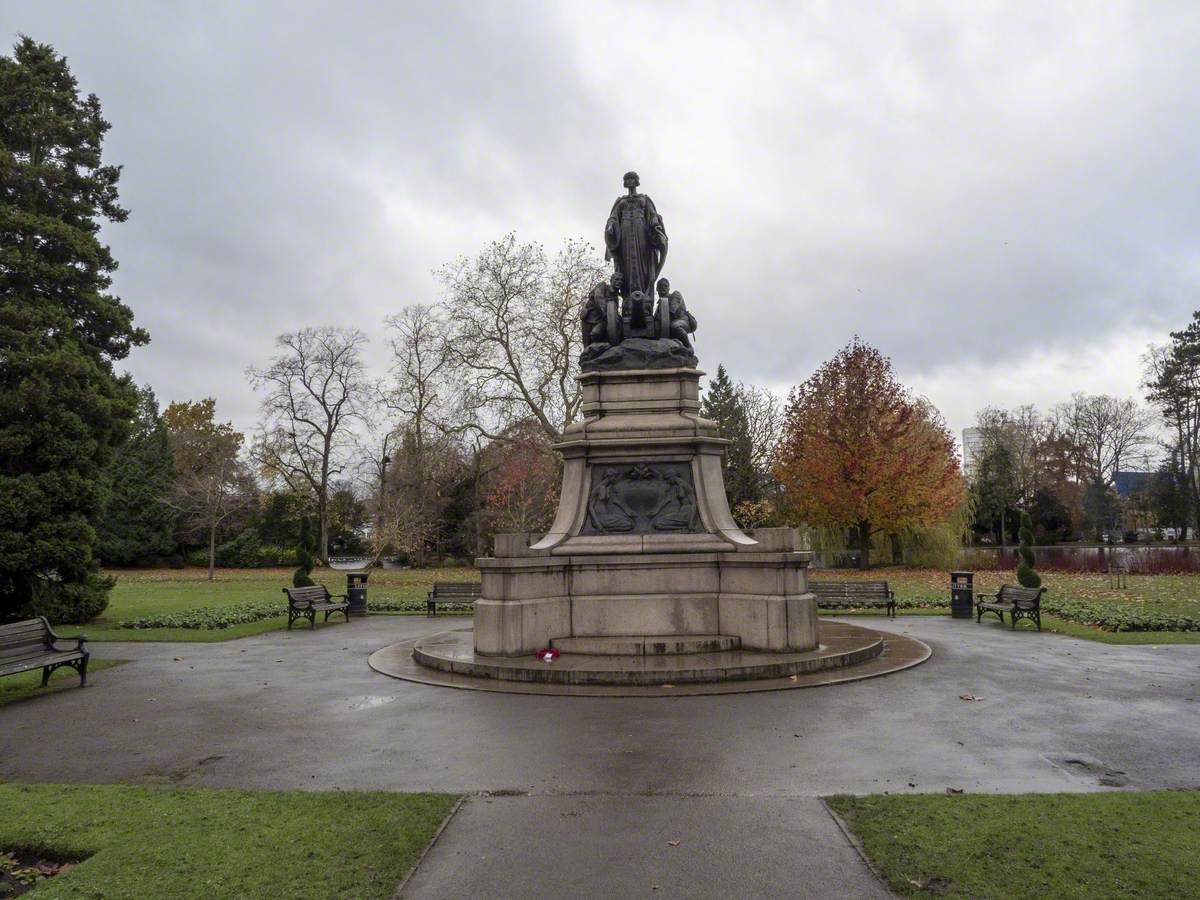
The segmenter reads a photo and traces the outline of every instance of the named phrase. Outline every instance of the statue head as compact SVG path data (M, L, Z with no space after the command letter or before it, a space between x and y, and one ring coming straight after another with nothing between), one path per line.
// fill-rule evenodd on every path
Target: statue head
M670 290L670 281L666 278L660 278L656 283L657 293L662 297L668 297Z
M621 291L623 283L623 275L618 271L614 271L611 277L610 282L613 289L619 293Z
M634 189L640 185L640 179L638 175L635 171L628 171L623 177L623 184L628 189Z

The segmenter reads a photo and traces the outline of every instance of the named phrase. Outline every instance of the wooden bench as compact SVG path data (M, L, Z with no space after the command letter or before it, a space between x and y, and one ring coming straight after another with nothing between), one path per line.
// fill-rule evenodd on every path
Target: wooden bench
M324 585L317 584L303 587L284 587L283 592L288 596L288 629L290 630L295 620L302 618L308 619L312 628L315 629L315 613L324 611L324 621L327 622L331 613L342 612L349 622L349 602L346 595L331 595Z
M83 636L67 638L57 635L45 617L38 618L0 625L0 676L10 675L39 668L42 668L42 687L46 685L53 671L64 666L74 668L79 675L81 686L86 685L87 666L90 653L82 647L87 639ZM62 649L56 646L59 641L76 643L73 648Z
M896 606L894 592L890 590L886 581L866 581L848 580L846 581L817 581L809 582L808 587L817 597L817 606L821 608L885 608L888 615L894 618Z
M459 582L435 582L432 589L427 596L427 616L436 616L436 603L454 603L472 605L479 599L481 592L481 584L477 582L473 583Z
M1003 624L1004 612L1010 613L1011 626L1014 631L1018 619L1025 618L1032 620L1040 632L1040 600L1046 589L1045 587L1034 589L1004 584L996 594L978 594L976 602L977 622L981 621L982 613L987 612L994 612Z

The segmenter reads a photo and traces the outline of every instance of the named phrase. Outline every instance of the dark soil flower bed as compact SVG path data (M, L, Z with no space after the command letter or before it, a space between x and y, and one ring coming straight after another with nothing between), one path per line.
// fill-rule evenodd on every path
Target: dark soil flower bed
M83 861L82 857L69 858L33 850L18 849L12 850L0 851L0 898L10 898L17 897L30 891L48 879L69 870Z

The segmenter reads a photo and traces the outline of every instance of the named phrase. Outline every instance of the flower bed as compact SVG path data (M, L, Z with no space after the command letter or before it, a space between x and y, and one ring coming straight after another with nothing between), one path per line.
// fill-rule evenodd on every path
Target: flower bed
M175 628L205 630L219 630L287 615L286 606L280 601L262 601L220 606L195 608L177 612L170 612L119 621L116 627L126 629L142 629ZM368 611L408 614L423 614L426 610L426 602L423 598L390 598L368 599ZM439 604L439 612L470 613L474 608L469 604Z
M1200 620L1187 616L1174 615L1149 608L1099 601L1064 598L1057 598L1048 593L1042 598L1042 610L1048 614L1064 620L1113 632L1200 632ZM897 609L938 609L951 607L950 599L945 597L931 598L897 598Z
M1200 631L1200 620L1133 606L1082 600L1051 598L1045 595L1041 606L1047 613L1075 623L1096 627L1113 632L1189 632Z
M188 629L215 630L277 617L286 616L287 608L278 601L241 603L233 605L195 608L178 612L170 612L119 621L116 627L128 629L176 628Z

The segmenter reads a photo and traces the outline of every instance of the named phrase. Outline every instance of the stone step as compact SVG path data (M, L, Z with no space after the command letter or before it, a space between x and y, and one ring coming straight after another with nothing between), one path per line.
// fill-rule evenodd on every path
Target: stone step
M621 656L699 654L727 651L740 649L740 637L715 634L673 634L669 635L658 635L576 636L551 639L550 645L564 654L581 654L605 656Z
M663 685L780 678L856 665L877 658L884 649L883 635L870 629L855 628L809 652L774 652L730 650L713 653L613 655L565 654L549 663L532 656L516 657L492 657L475 655L470 633L447 633L419 640L412 650L412 659L424 666L449 673L499 680L572 685Z

